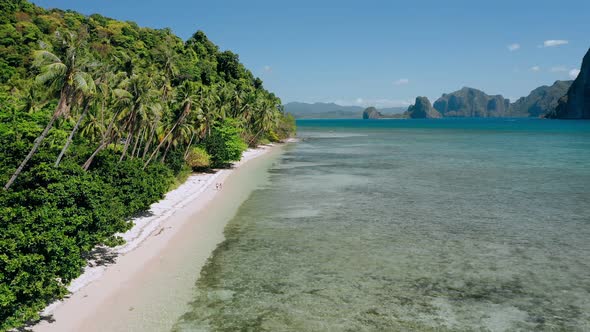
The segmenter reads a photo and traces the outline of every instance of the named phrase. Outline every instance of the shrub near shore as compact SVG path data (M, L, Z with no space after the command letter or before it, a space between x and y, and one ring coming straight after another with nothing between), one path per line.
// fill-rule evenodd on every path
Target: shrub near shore
M189 152L187 156L187 163L192 169L199 170L206 169L210 167L211 163L210 156L204 148L200 147L193 147Z

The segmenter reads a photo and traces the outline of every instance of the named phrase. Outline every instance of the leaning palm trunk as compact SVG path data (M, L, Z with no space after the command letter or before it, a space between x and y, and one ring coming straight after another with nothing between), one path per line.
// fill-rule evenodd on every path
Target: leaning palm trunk
M173 139L170 139L168 143L163 156L161 160L161 162L164 162L170 147L172 143Z
M132 130L130 129L126 138L124 147L120 158L119 161L120 162L124 159L127 153L132 137Z
M97 154L105 148L106 148L112 139L112 137L111 132L115 122L117 116L119 112L116 112L107 129L103 136L102 140L97 148L82 166L85 171L87 171Z
M82 166L85 171L87 171L97 154L101 151L107 146L108 146L108 141L104 140L106 141L101 142L101 143L99 146L92 154L84 164L83 166Z
M58 167L64 155L72 141L74 136L77 131L89 108L90 104L91 103L87 102L82 113L79 118L76 124L72 130L69 136L56 161L54 167Z
M132 135L135 127L135 123L134 123L136 115L135 109L135 107L130 116L130 118L127 124L127 128L129 128L123 151L119 161L120 162L124 159L127 153L130 143L132 139Z
M179 121L178 120L169 132L168 132L158 145L154 150L148 159L145 163L143 168L144 170L151 161L156 154L160 149L164 143L172 133L178 125Z
M145 163L143 169L145 169L159 150L163 144L167 139L174 131L178 125L182 122L190 110L191 103L187 103L185 106L183 113L180 115L177 121L172 128L165 136L161 141Z
M248 143L248 145L250 145L257 140L257 139L260 134L265 129L260 129L257 133Z
M191 146L196 135L195 136L195 132L193 132L190 139L189 144L188 144L183 156L184 158L184 160L186 160L190 151Z
M52 127L56 119L62 114L67 111L69 107L67 101L67 93L64 91L62 91L61 96L55 111L50 121L45 128L39 137L34 141L34 145L28 154L18 167L15 172L9 180L4 186L4 190L8 190L13 184L24 168L38 149L40 145L47 135ZM64 88L64 90L69 90L69 88Z
M138 137L135 138L135 143L131 154L131 158L134 158L136 155L137 148L139 143L140 143L143 132L143 130L140 130L138 134Z
M145 159L147 152L155 134L155 123L153 123L151 127L150 135L145 145L142 156L142 160Z
M138 142L137 150L136 154L134 156L135 158L139 158L141 151L141 146L143 143L145 134L145 130L142 130L139 138L137 144Z

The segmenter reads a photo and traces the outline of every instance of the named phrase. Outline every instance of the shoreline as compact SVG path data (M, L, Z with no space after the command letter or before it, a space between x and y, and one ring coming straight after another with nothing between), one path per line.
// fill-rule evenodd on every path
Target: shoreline
M92 318L99 312L111 306L108 301L121 302L121 294L135 287L142 277L142 270L150 269L150 265L161 264L167 251L178 243L191 242L191 250L179 250L174 256L187 252L197 251L196 263L191 256L192 271L185 277L198 279L200 270L219 243L223 241L223 230L239 206L248 197L243 193L227 204L236 205L223 210L235 211L230 215L212 208L215 200L222 200L224 196L236 196L233 188L217 190L216 183L223 183L257 159L281 148L282 144L273 144L245 151L240 161L234 164L231 169L223 169L213 173L200 173L191 175L186 181L177 188L167 193L163 199L151 205L145 215L133 218L134 225L132 229L120 235L126 241L123 245L112 248L96 248L100 252L98 259L91 259L81 275L69 284L70 295L47 306L41 314L41 321L29 327L36 331L68 331L93 329ZM184 233L190 233L202 239L180 239ZM109 314L105 313L103 319L108 319ZM177 260L176 256L167 260ZM224 215L223 221L218 217ZM129 311L135 310L131 305ZM135 289L141 293L142 289ZM155 271L150 274L160 273ZM138 294L132 294L129 298Z

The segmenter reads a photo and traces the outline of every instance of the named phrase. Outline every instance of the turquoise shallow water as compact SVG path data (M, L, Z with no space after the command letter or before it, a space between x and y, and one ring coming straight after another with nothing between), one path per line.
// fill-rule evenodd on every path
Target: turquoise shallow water
M284 154L270 170L268 183L252 193L225 230L227 240L218 247L202 272L190 310L176 324L174 331L586 331L590 330L590 128L590 122L517 119L446 119L442 120L305 120L297 122L302 142L287 146Z

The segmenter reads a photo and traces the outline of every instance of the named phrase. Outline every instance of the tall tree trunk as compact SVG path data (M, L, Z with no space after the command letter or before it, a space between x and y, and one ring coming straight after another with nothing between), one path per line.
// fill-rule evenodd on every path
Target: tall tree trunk
M151 161L155 155L159 150L164 143L173 131L174 131L178 124L178 120L173 127L165 136L162 140L154 150L148 159L145 163L143 168L144 170Z
M72 130L69 136L56 161L54 165L56 167L58 167L64 155L72 141L74 136L77 131L89 108L90 104L90 102L86 102L84 109L77 122L75 126Z
M135 157L135 156L137 149L138 145L140 141L143 130L140 129L139 133L137 138L135 138L135 143L131 154L131 158Z
M112 137L111 132L113 127L116 120L116 118L119 113L119 111L117 111L113 117L107 129L104 134L102 139L98 147L82 166L85 171L87 171L97 154L103 149L112 141Z
M258 137L260 134L264 129L260 129L257 133L248 143L248 145L252 144Z
M87 171L97 154L101 151L108 145L108 141L107 140L103 140L99 146L97 148L82 166L85 171Z
M131 141L132 134L132 130L130 129L126 138L125 144L123 150L123 151L119 160L120 163L125 157Z
M193 131L191 138L187 147L183 156L184 158L185 161L188 156L190 149L191 146L195 136L195 132Z
M179 117L177 121L172 128L165 136L152 153L148 159L145 163L143 169L145 169L149 163L150 163L154 156L159 150L168 137L169 137L179 124L185 117L188 113L190 110L190 103L186 103L183 112ZM163 160L165 158L165 154L164 156Z
M120 138L119 133L115 133L113 136L114 145L113 148L114 151L117 151L119 142L120 142Z
M144 140L145 132L145 130L141 130L140 133L140 134L137 144L138 142L138 147L136 151L138 151L134 155L135 158L139 158L139 156L141 152L141 146Z
M103 99L101 105L100 120L101 126L104 126L104 119L105 121L104 117L105 103L105 99Z
M145 159L147 152L155 134L156 128L156 121L153 122L155 123L152 123L150 134L150 135L145 145L142 156L142 160Z
M8 190L13 184L24 168L38 149L40 145L47 135L49 131L52 127L56 119L62 114L70 107L66 104L68 99L66 93L62 90L58 104L54 113L50 121L45 128L39 137L37 137L32 148L28 154L18 167L15 172L9 180L4 186L4 190Z
M128 133L122 154L119 160L120 163L125 157L131 141L133 130L135 126L135 119L136 115L135 108L134 106L133 109L130 115L129 121L127 123L125 127L128 128Z
M161 162L164 162L167 155L169 149L172 143L172 138L168 143L163 156L161 160Z

